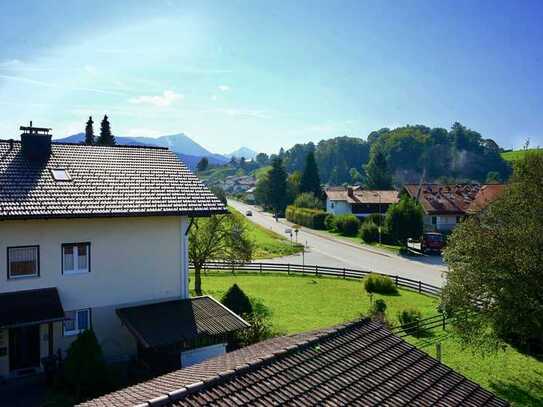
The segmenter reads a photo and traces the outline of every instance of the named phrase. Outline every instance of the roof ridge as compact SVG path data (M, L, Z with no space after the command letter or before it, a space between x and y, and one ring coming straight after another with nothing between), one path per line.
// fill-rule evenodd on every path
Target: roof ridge
M167 150L174 152L167 147L152 145L136 145L120 144L116 144L111 146L107 145L99 145L95 144L91 145L81 143L77 143L60 141L55 141L54 139L50 141L52 145L70 145L88 147L95 147L102 148L106 147L121 148L135 148L144 149ZM21 141L16 139L0 139L0 143L19 143L20 145Z
M372 321L368 318L362 318L348 323L342 324L317 332L309 339L302 339L294 344L276 350L266 355L247 362L232 369L220 372L203 381L199 381L168 393L154 398L140 404L135 407L152 406L162 406L166 403L179 401L205 388L228 380L239 373L245 373L254 370L263 365L272 361L279 357L283 358L297 351L306 349L311 346L327 339L338 335L346 331L355 329Z

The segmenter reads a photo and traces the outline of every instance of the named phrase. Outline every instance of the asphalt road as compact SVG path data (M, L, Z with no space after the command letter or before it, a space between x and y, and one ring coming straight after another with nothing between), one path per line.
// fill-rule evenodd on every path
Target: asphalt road
M298 242L306 246L305 255L301 254L266 260L270 262L298 264L316 264L326 266L355 268L394 275L399 275L404 277L422 281L429 284L440 286L445 282L447 269L440 256L403 257L384 251L360 246L327 236L323 236L318 232L303 227L299 232L297 238ZM284 219L279 219L278 223L270 214L262 211L257 207L229 199L229 204L244 214L247 210L251 210L254 215L246 218L255 223L288 237L285 233L290 224Z

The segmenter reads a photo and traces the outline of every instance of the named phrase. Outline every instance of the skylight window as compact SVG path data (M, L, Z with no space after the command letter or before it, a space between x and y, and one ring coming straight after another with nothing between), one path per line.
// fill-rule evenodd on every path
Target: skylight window
M62 169L59 168L55 169L51 169L51 173L53 177L56 181L71 181L72 179L69 173L66 169Z

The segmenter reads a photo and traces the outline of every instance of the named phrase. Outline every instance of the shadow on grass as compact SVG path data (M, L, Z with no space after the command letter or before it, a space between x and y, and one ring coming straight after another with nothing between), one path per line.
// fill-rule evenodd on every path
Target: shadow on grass
M533 380L514 383L499 381L494 381L489 384L493 392L498 396L507 400L515 405L524 406L543 406L543 396L540 391L543 387L543 377L540 377L541 380Z

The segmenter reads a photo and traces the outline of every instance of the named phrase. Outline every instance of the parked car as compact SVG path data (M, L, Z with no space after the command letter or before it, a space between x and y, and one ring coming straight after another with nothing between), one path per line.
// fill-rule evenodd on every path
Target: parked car
M430 251L437 252L441 252L445 245L445 241L444 237L441 233L435 232L425 232L422 237L420 248L423 253Z
M252 211L251 210L247 210L245 213L246 216L252 216Z

